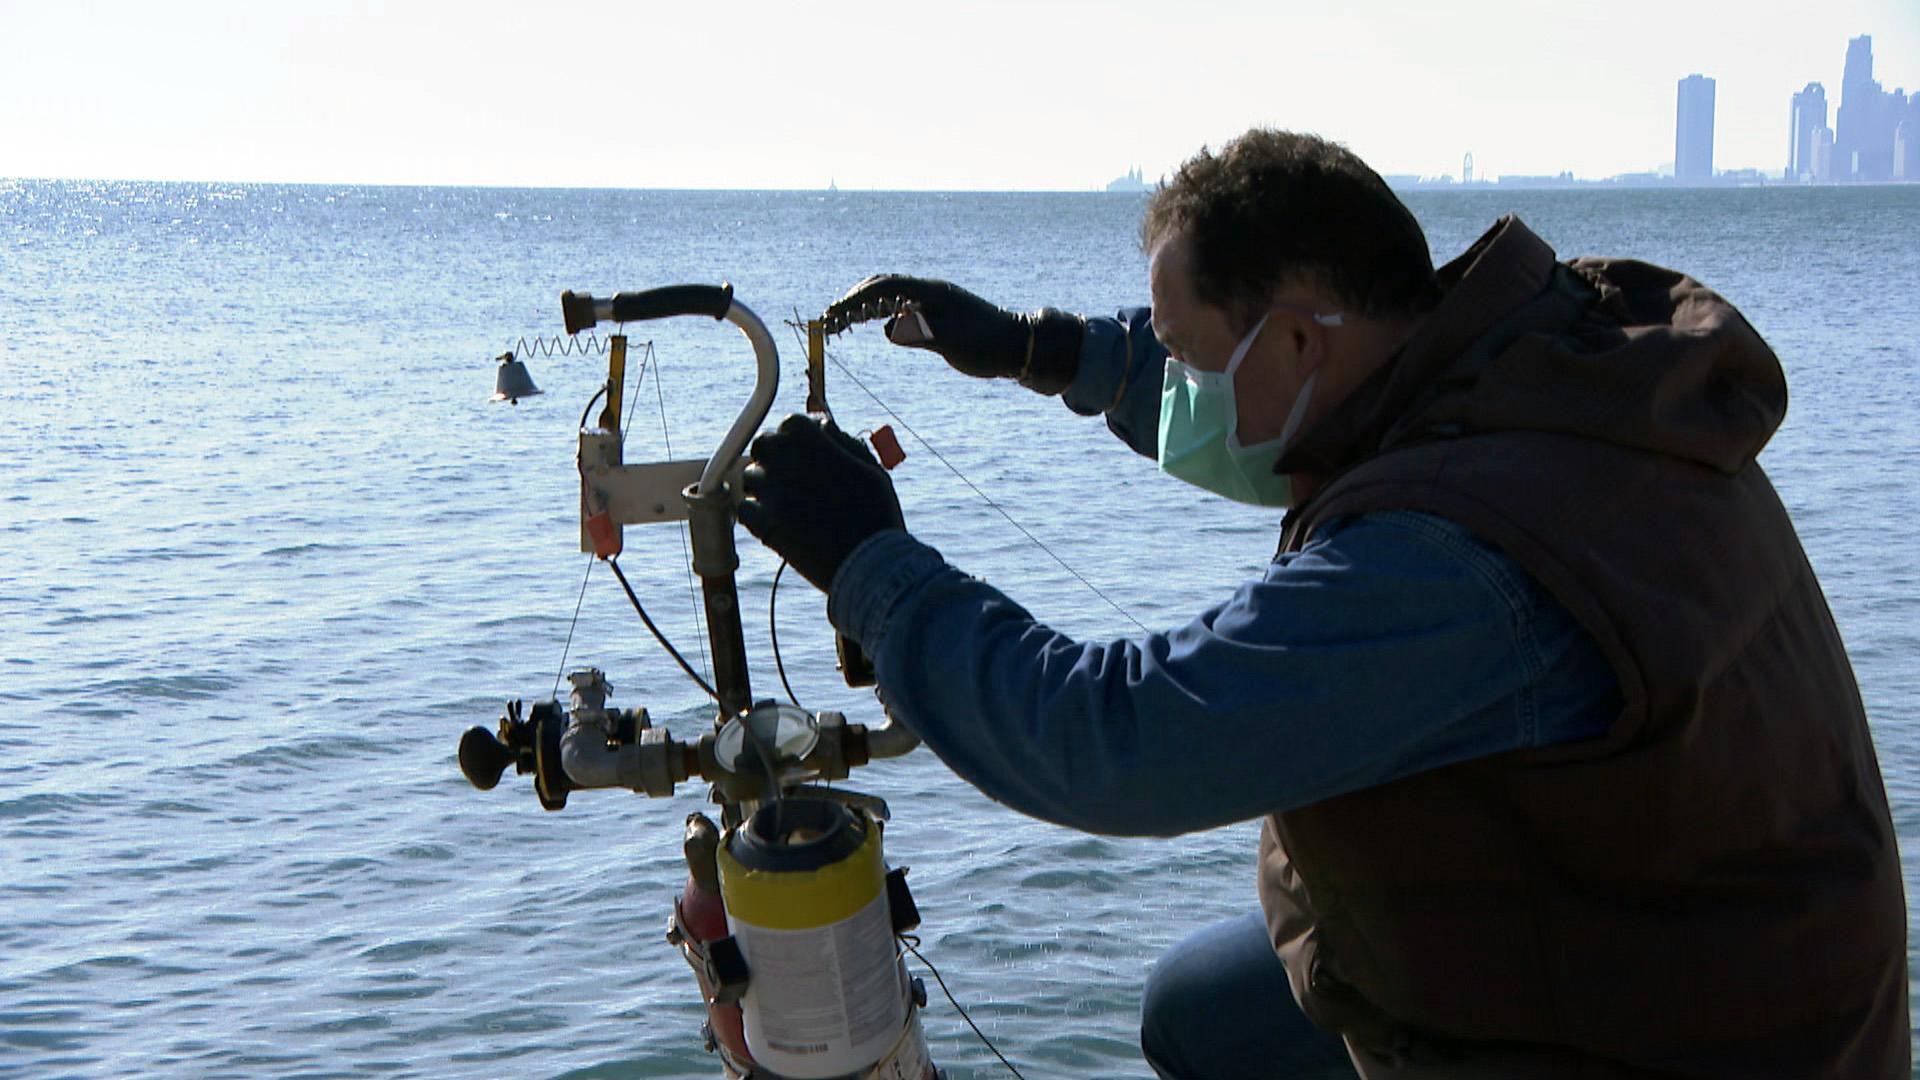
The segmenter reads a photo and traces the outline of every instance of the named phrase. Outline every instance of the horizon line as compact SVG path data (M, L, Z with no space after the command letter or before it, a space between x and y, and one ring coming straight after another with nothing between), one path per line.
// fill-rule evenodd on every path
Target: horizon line
M1151 194L1156 185L1128 191L1108 191L1104 184L1081 187L863 187L859 186L785 187L662 186L595 184L527 183L492 181L414 181L235 179L80 176L0 176L0 184L30 183L109 184L156 184L222 186L525 190L530 191L597 191L686 193L901 194L1091 194L1136 195ZM1763 186L1784 187L1831 186L1870 186L1875 182L1786 180L1783 170L1739 167L1719 171L1713 181L1677 183L1671 174L1642 171L1590 178L1571 174L1514 173L1463 181L1450 174L1381 173L1381 179L1394 189L1468 190L1546 186L1689 187L1737 187L1758 177ZM1896 179L1877 183L1917 183L1920 179Z

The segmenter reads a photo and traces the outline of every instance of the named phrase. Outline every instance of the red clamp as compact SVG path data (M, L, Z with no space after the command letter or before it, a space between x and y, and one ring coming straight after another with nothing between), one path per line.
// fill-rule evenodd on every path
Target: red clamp
M594 546L594 554L603 561L621 554L622 545L619 533L614 525L608 512L602 511L587 518L585 524L590 538Z
M884 425L869 433L869 441L873 447L883 468L890 471L905 459L906 455L893 431L889 425Z

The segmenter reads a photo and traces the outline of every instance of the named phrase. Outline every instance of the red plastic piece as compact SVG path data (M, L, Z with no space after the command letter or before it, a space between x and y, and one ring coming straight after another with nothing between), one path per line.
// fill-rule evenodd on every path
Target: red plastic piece
M724 903L719 894L705 890L690 875L676 904L676 917L681 929L702 947L728 933ZM712 1034L716 1040L737 1062L750 1064L753 1060L746 1043L742 1010L739 1004L722 1005L712 1001L713 988L707 984L706 974L696 967L695 973L707 1005Z
M905 459L906 455L897 438L889 425L884 425L871 432L869 439L874 448L883 467L890 472Z
M586 521L586 526L589 536L593 543L595 555L604 561L620 554L622 550L620 535L607 512L603 511L589 517Z

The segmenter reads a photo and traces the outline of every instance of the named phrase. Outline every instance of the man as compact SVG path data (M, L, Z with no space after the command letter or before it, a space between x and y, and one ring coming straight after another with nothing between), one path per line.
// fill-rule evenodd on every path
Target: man
M829 310L838 321L905 309L889 336L933 349L969 375L1009 376L1091 414L1175 476L1244 502L1290 508L1272 566L1184 627L1134 641L1071 642L907 534L886 476L852 439L801 416L756 441L740 520L829 595L829 617L872 656L888 707L960 774L1014 809L1095 832L1171 834L1264 815L1259 888L1264 916L1207 929L1163 959L1144 994L1143 1048L1161 1076L1905 1078L1909 1063L1904 900L1888 807L1850 664L1792 527L1755 458L1785 413L1779 361L1729 304L1687 277L1640 263L1581 258L1567 264L1511 216L1435 274L1419 226L1369 167L1317 138L1258 129L1189 161L1150 201L1143 226L1153 307L1111 319L1009 314L944 282L870 278Z

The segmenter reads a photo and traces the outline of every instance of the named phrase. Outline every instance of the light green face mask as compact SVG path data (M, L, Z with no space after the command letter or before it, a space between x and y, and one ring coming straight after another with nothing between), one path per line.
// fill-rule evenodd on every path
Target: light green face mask
M1239 343L1223 372L1205 372L1170 357L1166 359L1159 421L1157 455L1161 470L1206 490L1249 505L1288 507L1294 502L1290 476L1274 472L1274 466L1298 428L1315 388L1318 371L1308 375L1278 437L1250 447L1240 445L1237 435L1238 417L1233 378L1270 316L1264 316ZM1340 314L1312 316L1323 326L1339 326Z

